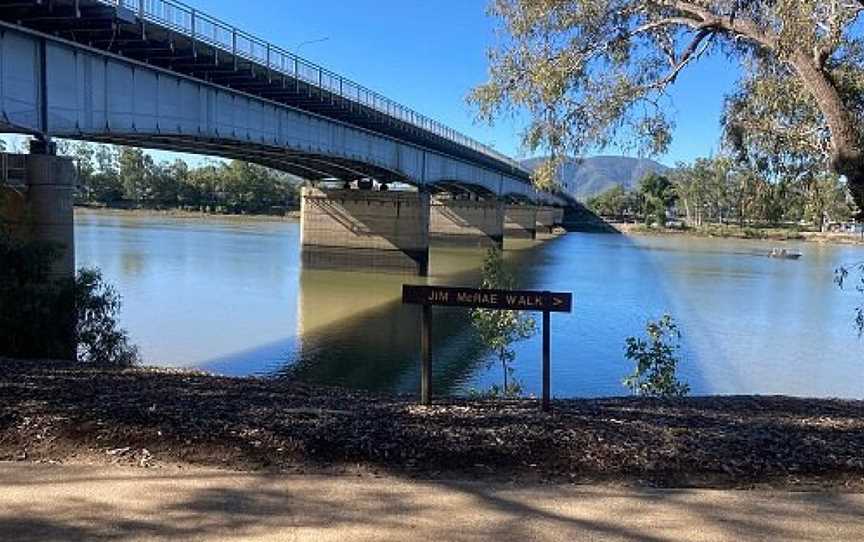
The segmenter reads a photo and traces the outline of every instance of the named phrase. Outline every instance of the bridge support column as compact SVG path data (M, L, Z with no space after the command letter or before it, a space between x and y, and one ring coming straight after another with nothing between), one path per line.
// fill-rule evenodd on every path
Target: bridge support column
M487 201L457 200L440 198L433 198L430 207L430 239L434 242L450 245L461 246L490 247L494 246L503 247L505 204L499 200Z
M75 270L73 214L73 194L76 172L71 159L44 154L17 155L13 154L0 154L0 225L15 239L27 242L49 243L57 249L57 257L48 268L39 269L44 275L26 277L32 283L37 281L73 283ZM75 314L73 306L68 299L45 298L45 304L39 308L51 312L35 321L31 318L24 320L33 333L16 344L0 339L0 355L7 354L23 357L75 359L77 348L75 333ZM12 317L21 323L21 307L13 306L5 307L0 299L0 310L5 318ZM7 265L0 256L0 266ZM14 305L15 293L11 292Z
M73 199L76 171L71 159L42 154L17 155L4 153L0 159L1 172L0 189L4 193L0 197L1 215L13 236L26 240L52 243L59 249L59 255L50 272L51 279L72 279L75 273L73 212Z
M404 273L424 276L428 275L429 257L429 194L414 192L390 192L351 190L324 191L316 188L305 187L302 192L301 213L301 239L303 265L312 268Z
M504 232L505 238L520 239L536 239L537 229L536 230L537 214L537 207L532 205L507 205L505 209L505 215Z
M555 226L562 226L564 222L564 213L565 211L563 207L554 207L554 217L553 221Z
M552 235L552 233L555 223L555 208L546 206L537 207L536 223L537 235L546 238Z

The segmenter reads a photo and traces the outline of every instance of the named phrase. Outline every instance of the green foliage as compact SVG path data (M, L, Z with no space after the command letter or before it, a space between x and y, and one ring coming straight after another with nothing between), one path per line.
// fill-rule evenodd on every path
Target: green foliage
M524 148L553 157L537 177L547 183L562 159L613 146L655 155L667 151L674 126L675 109L670 103L670 90L681 74L706 57L726 55L743 67L738 89L728 100L724 122L728 143L755 166L779 171L805 163L846 177L858 204L864 203L864 107L864 39L860 31L861 2L830 0L783 0L761 1L725 0L624 0L608 1L492 0L490 14L498 20L501 38L490 54L490 79L473 91L470 100L477 106L480 119L491 121L506 114L526 114L530 122L522 137Z
M694 227L705 227L713 223L722 225L737 222L739 226L804 221L821 230L829 221L845 221L851 217L852 209L847 200L844 182L836 175L811 169L799 171L793 176L782 175L773 179L747 162L737 162L726 155L710 159L700 158L689 164L679 164L670 177L678 196L677 207L687 224Z
M137 364L140 360L137 347L131 344L125 330L120 328L117 319L121 306L121 298L113 287L105 282L99 270L82 268L78 272L75 282L76 335L78 347L78 361L100 366L117 366L122 367Z
M646 326L647 340L634 337L627 338L625 357L636 364L634 372L622 380L625 386L637 395L655 397L679 397L687 395L690 390L689 385L679 382L677 378L678 355L681 335L677 325L669 314L656 321L649 321Z
M120 299L111 286L105 284L99 271L82 269L72 282L52 278L48 273L59 254L59 247L52 243L25 241L12 237L5 230L0 231L0 303L0 354L13 357L68 359L75 356L79 362L107 366L127 366L138 362L138 350L131 345L125 332L118 327L116 317L120 307ZM77 343L77 353L72 351L72 345Z
M654 222L658 223L661 227L665 227L667 218L667 209L676 201L677 197L673 185L667 177L656 173L650 173L641 180L639 186L639 191L643 198L643 211L646 224L650 224Z
M851 265L839 266L835 271L835 282L841 290L846 288L851 273L855 275L855 290L862 296L864 296L864 263L858 263ZM861 301L859 305L854 308L854 320L859 338L864 337L864 301Z
M588 199L586 203L589 208L600 216L621 218L627 216L631 216L641 212L642 202L638 194L624 189L620 184L609 189L602 193Z
M534 334L536 325L534 319L522 312L486 309L474 309L471 313L472 324L482 341L494 354L501 367L503 380L502 386L493 386L489 394L498 397L512 397L522 395L522 386L514 376L513 364L517 358L512 344L530 337ZM515 288L515 278L506 266L501 250L491 247L486 255L482 269L483 279L481 287L485 289L501 289L507 290Z

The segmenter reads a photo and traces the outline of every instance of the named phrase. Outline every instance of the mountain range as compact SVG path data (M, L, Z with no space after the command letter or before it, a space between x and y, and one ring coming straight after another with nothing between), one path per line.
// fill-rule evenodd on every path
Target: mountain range
M584 201L615 186L620 185L629 190L637 187L640 180L646 175L653 172L663 174L671 169L653 160L641 158L635 158L623 156L595 156L581 159L568 159L562 167L561 176L562 183L577 200ZM521 162L524 167L533 170L546 158L538 157L524 160Z

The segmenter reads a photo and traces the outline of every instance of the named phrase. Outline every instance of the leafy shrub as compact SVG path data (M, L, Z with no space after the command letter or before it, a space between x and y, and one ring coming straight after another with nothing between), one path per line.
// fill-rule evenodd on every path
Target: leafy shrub
M105 283L98 270L80 269L74 280L53 279L48 273L60 253L58 245L50 243L18 240L0 227L0 306L0 355L25 358L69 359L104 366L128 366L139 360L137 349L130 344L125 331L118 327L116 317L121 305L120 299L113 288Z
M647 340L634 337L627 338L625 357L637 364L634 372L623 379L623 384L637 395L655 397L679 397L687 395L690 390L689 385L682 383L677 379L678 353L681 335L677 325L668 313L658 321L649 321L646 326Z
M78 270L75 287L76 333L77 341L78 361L101 366L128 366L136 364L139 360L138 348L130 344L126 331L118 327L117 316L121 306L121 299L114 287L104 281L99 269L84 269Z
M513 364L516 358L513 343L532 337L535 330L535 320L519 311L484 309L474 309L471 313L473 327L478 333L482 342L493 352L502 369L503 382L501 386L494 386L487 394L494 397L516 397L522 395L522 385L515 379ZM515 288L515 279L506 267L500 250L493 247L487 252L482 269L483 274L482 289L501 289L507 290Z

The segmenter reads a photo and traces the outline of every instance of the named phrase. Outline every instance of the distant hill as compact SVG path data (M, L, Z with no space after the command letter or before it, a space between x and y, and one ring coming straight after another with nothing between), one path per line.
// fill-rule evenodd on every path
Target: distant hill
M636 188L640 180L647 174L652 172L663 173L670 171L668 167L653 160L627 157L623 156L597 156L585 158L581 160L571 159L562 167L562 181L575 198L582 201L601 193L617 185L621 185L626 189ZM533 170L544 158L532 158L521 161L523 166Z

